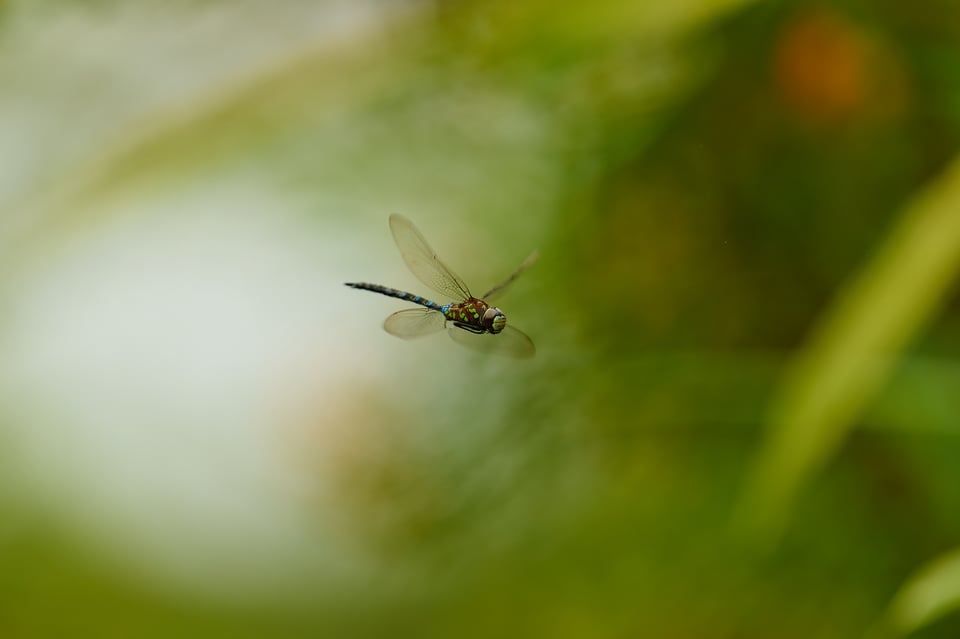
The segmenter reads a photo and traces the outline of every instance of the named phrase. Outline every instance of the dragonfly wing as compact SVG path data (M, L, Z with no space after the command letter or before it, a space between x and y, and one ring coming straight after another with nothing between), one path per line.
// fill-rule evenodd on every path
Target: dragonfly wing
M454 300L458 301L472 297L465 283L437 258L436 254L410 220L398 214L392 214L389 219L391 230L396 244L407 266L420 281L432 289Z
M497 334L484 333L478 334L453 326L447 329L450 337L459 344L480 352L497 354L520 358L529 358L535 354L535 347L531 339L523 332L510 326L506 327L503 331Z
M485 301L490 301L492 297L496 297L524 271L535 263L539 257L539 253L535 250L511 275L485 293L482 297Z
M425 308L421 309L407 309L396 312L387 317L384 323L384 330L393 335L405 339L412 339L438 332L443 328L446 321L445 317L437 311Z

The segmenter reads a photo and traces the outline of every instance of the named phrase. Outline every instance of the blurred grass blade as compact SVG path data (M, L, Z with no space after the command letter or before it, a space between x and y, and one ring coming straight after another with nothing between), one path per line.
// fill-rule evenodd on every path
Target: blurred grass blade
M837 298L837 302L825 312L809 340L793 361L771 407L768 437L753 468L739 509L737 523L767 542L775 542L787 520L792 501L804 482L835 452L877 392L882 388L903 350L936 311L960 267L960 159L956 161L908 206L900 223L862 271Z
M884 626L884 630L896 636L907 635L934 621L940 617L960 607L960 548L932 561L910 578L895 596L888 609Z
M84 111L100 114L87 125L100 136L75 143L86 152L41 148L40 152L58 157L58 169L35 177L38 185L16 198L0 220L0 260L8 273L10 264L36 250L35 246L108 215L106 201L131 193L141 202L146 189L170 189L177 177L189 180L218 171L224 161L246 154L257 155L291 130L307 129L320 118L353 109L354 100L361 104L367 95L384 90L387 78L397 83L404 67L398 62L409 43L386 35L418 23L421 14L415 3L399 8L371 7L364 3L333 3L321 10L295 4L279 14L277 24L305 24L301 31L256 28L249 5L237 3L228 9L226 4L208 8L237 52L218 64L173 66L170 62L156 63L157 84L171 83L169 90L129 89L126 94L156 95L153 99L125 100L82 93ZM66 38L114 41L131 50L106 68L122 78L148 77L142 60L166 60L153 50L168 37L172 48L203 52L211 36L201 28L205 20L185 29L187 7L155 10L129 9L101 22L82 14L69 22ZM43 77L35 91L57 95L64 104L78 98L69 93L70 86ZM18 58L17 65L29 68L52 54L44 40ZM81 76L90 68L79 63L64 73ZM17 86L18 76L12 72L6 81ZM25 129L40 126L24 117Z

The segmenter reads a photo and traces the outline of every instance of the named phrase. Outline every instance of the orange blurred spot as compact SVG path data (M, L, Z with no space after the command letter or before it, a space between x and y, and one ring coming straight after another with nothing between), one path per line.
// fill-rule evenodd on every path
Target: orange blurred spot
M803 12L791 19L777 42L773 61L776 86L780 98L790 110L803 119L818 124L829 124L869 115L888 115L900 109L890 105L902 105L904 95L900 62L863 28L834 12L824 9ZM890 88L896 89L891 95Z

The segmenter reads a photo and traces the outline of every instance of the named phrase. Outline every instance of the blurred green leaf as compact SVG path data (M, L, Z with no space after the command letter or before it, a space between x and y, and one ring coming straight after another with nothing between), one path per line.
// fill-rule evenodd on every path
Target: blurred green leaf
M884 625L884 630L899 636L914 632L954 610L960 608L960 548L939 557L925 566L908 579L895 596L889 607Z
M805 347L798 354L776 396L770 418L768 440L758 456L739 514L742 523L769 540L775 540L785 524L793 501L803 484L834 454L884 384L909 343L937 311L960 266L960 161L956 161L908 206L901 221L871 261L839 295L835 304L823 315Z

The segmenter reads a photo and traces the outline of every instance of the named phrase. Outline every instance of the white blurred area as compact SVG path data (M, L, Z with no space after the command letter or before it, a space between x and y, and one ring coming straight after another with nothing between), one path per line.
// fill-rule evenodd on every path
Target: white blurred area
M5 210L0 223L4 245L16 229L34 224L34 204L49 196L50 182L83 181L91 167L156 134L178 119L187 117L264 76L306 57L336 56L355 50L378 50L385 30L413 14L418 2L382 0L334 0L263 3L255 0L169 3L156 2L130 3L108 1L88 4L53 0L49 2L12 2L5 8L0 39L0 77L4 85L0 111L0 201Z
M384 387L384 368L368 341L387 342L378 317L362 322L342 305L356 293L341 286L350 265L384 263L396 256L357 252L367 226L330 223L330 211L316 214L247 167L214 170L168 188L104 191L71 210L71 193L83 193L87 158L96 163L178 109L203 95L302 53L301 48L374 46L382 28L415 3L348 2L288 3L281 12L261 3L210 3L136 11L119 2L90 12L49 3L42 8L11 9L1 49L0 80L7 86L0 107L0 199L5 214L0 226L1 265L0 384L4 490L16 505L65 530L83 548L126 577L162 590L229 600L289 598L303 582L336 585L369 578L373 562L338 512L338 453L376 440L377 418L356 409L368 387ZM385 209L378 250L388 242Z
M257 192L217 191L210 188L107 217L114 221L83 231L20 274L0 335L2 387L23 498L37 508L53 511L97 547L179 585L268 592L309 557L319 574L335 578L358 567L337 536L343 532L334 521L324 521L323 483L334 479L318 457L297 450L304 445L333 452L346 430L343 402L355 401L351 390L375 381L377 361L357 356L351 343L360 330L352 316L337 309L346 290L331 274L330 261L344 257L333 237L320 235L305 222L262 214L276 204Z

